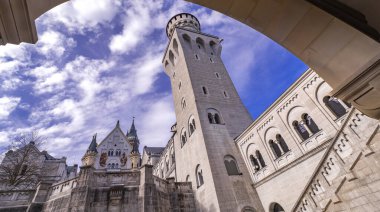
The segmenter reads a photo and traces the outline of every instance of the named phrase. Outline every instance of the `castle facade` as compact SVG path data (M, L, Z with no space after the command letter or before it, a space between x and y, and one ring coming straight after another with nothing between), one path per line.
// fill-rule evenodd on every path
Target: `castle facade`
M247 212L266 211L271 212L292 211L376 211L380 206L380 143L379 122L366 116L346 103L329 95L332 88L310 68L257 119L253 120L243 104L221 59L221 38L201 32L200 22L193 15L184 13L172 17L165 28L169 41L162 61L167 75L170 79L176 117L176 123L171 127L172 136L165 147L144 147L140 154L138 134L133 121L128 133L124 133L118 122L113 130L99 144L95 135L82 159L79 175L68 171L68 166L62 168L62 172L56 171L57 178L41 180L39 185L23 195L24 190L0 191L0 211L103 211L230 211ZM38 154L45 155L36 149Z

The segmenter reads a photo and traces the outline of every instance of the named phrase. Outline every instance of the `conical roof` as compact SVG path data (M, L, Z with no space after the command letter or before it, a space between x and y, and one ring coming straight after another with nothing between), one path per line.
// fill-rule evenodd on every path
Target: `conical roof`
M96 138L97 134L96 133L93 137L91 142L88 148L87 152L96 152L97 154L97 150L96 146L97 148Z
M137 131L135 127L134 120L134 116L133 119L132 124L130 128L130 129L127 134L128 141L129 140L138 140L137 137L138 137L137 135Z

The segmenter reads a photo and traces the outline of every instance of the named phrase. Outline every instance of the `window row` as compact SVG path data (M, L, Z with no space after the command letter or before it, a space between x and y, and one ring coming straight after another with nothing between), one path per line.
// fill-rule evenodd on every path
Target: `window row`
M107 168L113 169L116 168L116 169L119 168L119 164L117 163L108 163Z
M229 176L236 175L241 175L241 172L240 172L236 161L234 157L230 155L226 155L224 158L224 163L227 173ZM204 184L203 172L200 166L200 164L199 163L196 167L195 171L196 181L197 188L198 188ZM186 182L190 181L190 177L191 176L187 175L186 180Z
M204 86L202 86L202 88L203 94L208 95L209 94L208 89ZM223 91L223 96L226 98L230 97L229 96L227 92L225 91Z
M119 149L115 151L113 149L109 149L111 150L108 150L108 156L115 156L113 155L117 156L121 156L121 150L119 150Z
M205 43L203 39L199 37L198 36L195 40L195 43L199 50L201 50L206 51L206 47ZM217 43L214 41L210 41L209 43L210 55L213 55L217 53ZM183 34L182 36L184 40L187 47L192 48L192 41L189 35L187 34ZM173 45L174 47L174 43L173 41Z
M316 133L320 131L320 130L317 125L314 121L311 116L306 113L301 116L301 120L299 121L295 120L292 124L295 130L302 140L306 140L311 136Z

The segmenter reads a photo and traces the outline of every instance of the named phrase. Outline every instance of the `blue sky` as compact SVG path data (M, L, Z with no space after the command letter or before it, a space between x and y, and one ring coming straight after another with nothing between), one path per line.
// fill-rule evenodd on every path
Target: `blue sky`
M140 148L144 146L164 146L170 137L170 126L175 123L175 118L169 78L164 74L161 62L165 48L168 42L164 29L168 20L177 13L186 12L194 14L200 21L203 32L223 38L222 58L243 101L254 118L258 117L273 102L307 69L305 64L283 48L264 36L243 24L223 15L184 1L172 0L167 1L141 0L126 1L116 0L72 0L53 9L36 20L39 39L36 45L26 44L0 46L0 153L5 150L13 136L36 130L48 140L44 148L57 157L68 156L68 163L78 163L89 144L94 133L98 133L98 142L106 136L119 120L124 131L128 129L134 115L136 119L136 125L141 143Z

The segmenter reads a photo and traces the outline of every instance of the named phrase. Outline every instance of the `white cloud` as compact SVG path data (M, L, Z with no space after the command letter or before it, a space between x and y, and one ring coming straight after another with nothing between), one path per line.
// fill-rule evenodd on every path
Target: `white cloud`
M37 43L36 48L39 52L47 57L58 58L62 56L66 50L75 47L76 43L72 38L67 37L67 35L63 35L63 34L56 31L48 30L50 31L46 31L41 35L39 36L39 40Z
M140 132L145 132L140 136L143 147L145 145L150 146L165 146L169 139L171 135L170 128L175 122L175 115L172 101L172 97L169 95L151 102L151 104L147 110L148 111L142 111L142 117L141 128Z
M41 17L43 24L47 26L52 26L52 24L61 23L70 31L83 33L87 30L92 30L98 27L103 24L110 22L117 14L122 6L122 2L119 0L72 0L68 2L56 7Z
M5 96L0 98L0 120L8 118L9 114L16 108L19 103L21 99L20 97L11 97Z

